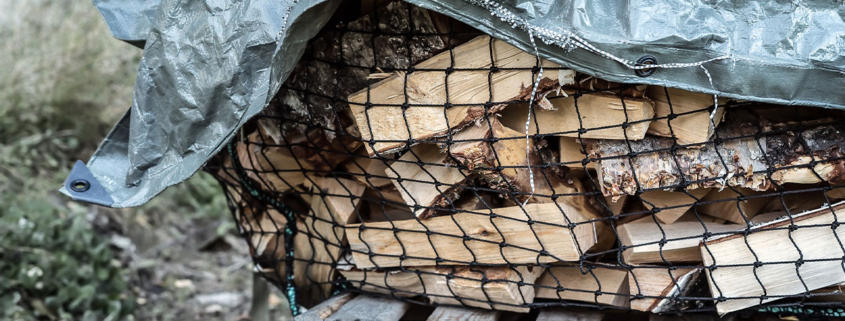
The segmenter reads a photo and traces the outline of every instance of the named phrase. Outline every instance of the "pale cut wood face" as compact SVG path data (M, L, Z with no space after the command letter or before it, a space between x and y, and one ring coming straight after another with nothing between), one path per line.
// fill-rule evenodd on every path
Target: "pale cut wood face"
M845 274L841 267L842 252L838 236L845 231L842 225L832 230L832 224L845 218L842 213L845 203L840 203L833 206L834 212L826 207L819 210L800 215L791 219L782 219L773 223L756 227L757 232L746 235L738 234L706 242L701 248L705 266L717 265L721 267L712 271L706 269L711 292L726 297L754 297L746 299L728 300L717 304L717 311L722 314L760 304L759 297L765 294L769 297L763 303L779 299L779 295L794 295L845 282ZM804 263L798 268L794 262L803 259ZM789 226L799 227L790 232ZM756 261L763 264L755 267Z
M484 264L552 262L558 260L576 260L596 243L597 239L595 226L577 210L564 204L547 203L543 204L529 204L522 208L518 206L495 209L497 217L468 213L461 213L445 217L435 217L422 221L415 220L392 222L364 223L365 229L361 230L357 224L346 229L357 268L433 265L437 256L444 260L443 264L466 264L471 260ZM537 223L526 229L526 222L529 217ZM549 252L550 256L538 255L544 249ZM500 249L501 242L513 245ZM573 228L563 227L571 223L578 224ZM439 232L433 235L427 235L426 230ZM375 253L372 257L368 256L369 251ZM416 246L402 246L402 244L413 244ZM561 206L566 214L561 213ZM463 241L464 236L470 238Z

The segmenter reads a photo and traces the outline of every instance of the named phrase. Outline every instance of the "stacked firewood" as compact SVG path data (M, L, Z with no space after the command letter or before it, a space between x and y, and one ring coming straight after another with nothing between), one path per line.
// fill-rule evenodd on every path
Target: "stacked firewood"
M219 174L226 182L259 268L281 282L285 272L284 227L289 219L244 186L243 179L296 212L297 233L293 240L296 285L319 284L316 296L325 297L341 282L364 291L442 303L526 313L534 302L575 301L654 312L677 311L691 306L674 298L710 296L720 314L812 291L814 300L839 300L830 287L845 282L836 203L845 193L834 185L845 178L845 165L838 151L845 138L841 112L720 100L714 108L714 96L658 86L617 84L578 73L486 35L468 36L467 27L423 9L395 2L365 6L360 16L321 32L310 44L306 54L267 109L247 127Z

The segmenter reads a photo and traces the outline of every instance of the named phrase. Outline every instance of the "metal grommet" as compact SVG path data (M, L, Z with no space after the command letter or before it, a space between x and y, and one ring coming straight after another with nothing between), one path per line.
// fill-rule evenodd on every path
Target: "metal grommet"
M89 190L90 188L90 183L86 180L82 179L78 179L73 181L69 184L69 187L72 191L77 192L85 192Z
M650 55L645 55L637 60L636 66L655 65L657 64L657 60L654 56ZM650 68L648 69L636 69L635 72L637 76L642 77L647 77L653 74L656 70L656 68Z

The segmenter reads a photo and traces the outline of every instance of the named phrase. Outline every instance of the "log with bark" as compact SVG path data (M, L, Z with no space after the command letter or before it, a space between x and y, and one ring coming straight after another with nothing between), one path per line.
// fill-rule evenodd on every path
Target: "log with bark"
M591 204L590 199L580 181L569 176L567 170L554 166L543 169L541 165L551 163L557 157L547 156L549 151L545 140L526 139L525 135L505 126L494 117L484 117L479 125L471 125L454 135L452 144L441 144L442 151L448 154L445 161L454 163L468 175L472 174L476 175L491 188L500 192L503 198L514 203L560 203L576 209L580 212L596 219L601 218L601 210ZM531 178L533 173L533 187Z
M432 56L446 47L439 36L433 35L436 31L427 10L399 1L379 6L377 14L366 15L340 26L344 31L328 28L316 36L306 48L305 56L312 58L301 59L278 93L263 112L258 124L278 145L299 140L297 156L315 168L327 170L344 161L361 145L359 128L363 129L367 126L358 126L355 122L346 99L353 92L366 87L372 66L378 66L382 69L405 69ZM415 34L408 38L402 34ZM327 163L321 157L328 158Z
M647 136L641 141L585 140L590 158L600 160L596 170L600 176L603 190L606 195L635 195L639 190L669 189L679 187L686 181L686 190L705 187L720 187L727 185L762 191L769 190L786 183L814 184L822 181L836 183L845 179L845 165L840 154L840 145L845 144L845 124L824 120L812 122L802 122L803 129L796 123L771 123L761 120L756 124L752 121L730 119L716 130L721 142L712 141L703 146L690 146L674 150L672 139ZM758 139L754 136L760 132L766 134ZM766 174L767 169L772 171L771 178ZM629 156L632 151L636 156Z

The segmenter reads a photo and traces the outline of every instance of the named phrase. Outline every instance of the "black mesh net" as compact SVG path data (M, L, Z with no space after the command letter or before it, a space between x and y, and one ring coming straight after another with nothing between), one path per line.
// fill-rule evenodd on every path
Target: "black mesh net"
M839 146L845 141L840 111L723 100L708 95L654 86L616 84L568 70L436 13L402 3L346 1L329 24L310 43L303 58L273 100L208 167L223 184L239 227L249 244L258 270L300 305L307 308L338 292L355 291L423 304L464 306L520 312L557 305L667 313L755 311L789 311L828 316L842 314L845 255L836 213L845 193L837 184L845 175Z

